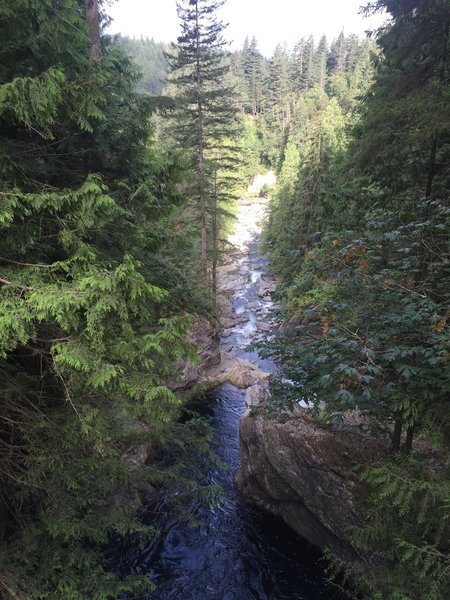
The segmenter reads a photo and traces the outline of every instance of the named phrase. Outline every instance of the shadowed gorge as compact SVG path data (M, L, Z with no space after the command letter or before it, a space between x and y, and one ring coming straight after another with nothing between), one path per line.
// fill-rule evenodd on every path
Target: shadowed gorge
M444 600L450 588L449 235L450 147L450 7L448 0L377 0L360 9L379 27L366 37L351 33L350 23L329 37L305 30L308 17L322 7L321 31L329 31L336 3L320 0L314 5L285 0L271 7L270 35L258 40L250 30L266 23L264 0L246 24L250 34L239 44L229 45L229 33L251 4L224 23L229 0L169 0L159 7L133 0L112 36L110 16L125 0L0 0L0 600L234 600L306 600L344 598L359 600ZM296 43L280 42L265 56L282 12L287 33L298 24ZM179 28L175 42L161 41L170 5ZM123 33L130 22L147 23L148 36L128 37ZM348 13L353 0L341 0L339 19Z

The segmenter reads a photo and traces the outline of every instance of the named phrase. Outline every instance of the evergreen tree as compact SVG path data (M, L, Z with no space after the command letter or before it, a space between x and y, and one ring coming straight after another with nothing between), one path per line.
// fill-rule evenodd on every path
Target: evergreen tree
M288 77L289 71L289 60L286 48L279 44L276 47L270 63L269 72L269 98L270 106L288 103L289 83Z
M123 456L128 447L145 443L156 451L179 435L180 402L164 384L176 358L193 355L185 339L190 319L182 316L179 298L167 288L167 279L151 268L164 237L163 219L179 200L175 191L177 170L151 150L149 120L151 109L148 98L135 93L136 71L121 50L102 37L100 53L94 52L84 0L68 0L64 3L19 1L0 4L0 156L0 365L3 385L0 394L0 515L0 596L6 599L105 600L137 589L132 580L113 572L101 551L112 535L144 534L143 526L113 498L135 482L146 478L158 486L170 480L171 472L161 463L145 474L140 470L130 471Z
M217 18L217 10L224 4L222 0L185 0L178 5L178 14L183 28L176 47L177 52L171 56L172 68L171 82L176 88L178 108L176 118L175 134L182 147L189 152L193 176L188 194L194 204L199 224L200 240L200 270L206 283L208 276L208 262L212 260L212 288L215 289L215 266L217 259L217 235L218 193L228 194L219 176L231 159L230 143L235 133L235 110L228 100L232 95L232 89L226 87L225 77L229 70L223 35L224 26Z
M449 36L450 26L450 6L446 0L429 0L418 2L404 0L400 2L375 2L375 8L386 8L394 18L378 39L384 54L380 61L378 76L366 105L358 136L360 140L357 144L361 162L371 171L370 177L386 188L387 196L401 194L406 200L411 194L448 195L449 180L447 167L450 149L450 123L448 111L450 88L447 81L450 70Z
M327 69L328 73L340 75L344 72L346 60L346 42L345 37L343 32L341 32L336 40L333 40L332 44L331 44L327 61Z
M117 41L132 58L139 67L141 71L141 78L137 84L137 89L153 96L161 96L165 87L169 68L167 58L168 47L166 43L156 42L152 39L145 38L137 39L118 36Z
M303 50L303 63L302 74L299 81L300 85L300 91L307 91L315 85L314 74L314 40L312 36L310 36L304 45Z
M297 407L300 399L309 401L315 419L327 426L338 426L351 410L363 415L385 458L360 466L362 498L358 498L367 519L354 528L354 545L370 561L353 564L332 557L333 568L357 584L358 591L347 596L393 600L440 600L448 595L450 573L448 537L450 524L448 473L450 447L448 343L449 285L448 229L449 151L449 2L439 0L381 0L370 5L369 10L387 9L392 19L378 32L379 49L373 53L377 68L374 83L360 108L356 99L368 85L370 44L352 36L333 44L328 63L330 75L322 99L327 101L324 110L317 88L297 102L291 128L285 168L271 213L266 237L273 267L283 277L287 328L268 344L268 350L283 367L282 378L273 380L272 395L261 411L272 414ZM345 134L356 110L362 115L355 129L357 138L346 155ZM297 174L292 168L292 186L285 185L289 165L300 163ZM345 41L345 67L341 72L341 53ZM298 145L299 157L294 154L291 143ZM315 95L316 106L309 105Z
M254 36L249 44L247 39L244 45L243 55L244 71L249 91L250 105L250 113L254 116L261 112L264 106L265 92L265 83L267 79L267 63L265 59L259 51L257 45L257 41Z
M313 60L313 70L312 79L313 85L323 88L325 87L326 79L326 70L328 49L326 36L322 36L316 49L314 53Z
M235 52L231 55L230 68L230 86L234 89L233 101L236 108L240 113L250 112L249 105L250 105L249 92L249 88L246 79L244 65L245 45L244 50Z
M300 92L302 89L303 75L306 67L305 62L305 41L303 38L297 42L294 48L292 59L291 69L291 73L292 87L294 92Z

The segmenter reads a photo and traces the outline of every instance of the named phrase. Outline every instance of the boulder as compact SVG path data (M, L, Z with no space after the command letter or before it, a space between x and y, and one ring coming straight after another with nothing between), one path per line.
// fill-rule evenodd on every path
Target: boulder
M263 274L260 279L260 284L258 292L258 296L264 299L270 299L271 293L275 291L277 286L277 281L274 275L268 274Z
M266 420L260 416L245 415L241 418L240 431L241 442L240 453L241 466L236 478L236 484L244 499L282 518L296 532L321 549L330 548L346 559L357 559L358 555L351 542L349 531L350 526L360 522L362 517L357 501L357 481L353 468L354 464L362 463L383 453L385 449L380 447L380 442L354 426L331 427L327 429L320 428L311 421L300 407L286 422Z
M221 354L221 361L217 366L210 369L204 375L203 381L219 383L230 383L240 388L247 388L259 382L266 381L270 375L247 360L241 359L227 352Z
M258 330L264 332L268 332L270 331L272 327L269 323L262 321L257 321L256 325L257 325Z
M259 382L247 388L245 396L245 401L247 409L245 414L249 414L252 408L260 405L267 399L269 395L269 391L267 381L262 381L264 382Z

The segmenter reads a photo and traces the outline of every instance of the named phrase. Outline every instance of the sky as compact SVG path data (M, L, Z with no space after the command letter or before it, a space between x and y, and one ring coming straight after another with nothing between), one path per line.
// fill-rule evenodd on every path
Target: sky
M360 6L366 4L365 0L228 0L220 12L220 19L229 24L225 32L226 39L232 43L232 49L242 48L245 36L256 37L260 51L267 56L271 55L276 44L286 42L290 48L302 37L312 35L318 40L323 33L331 40L343 30L346 34L355 33L364 36L365 30L375 28L383 22L384 18L379 15L368 18L358 14ZM132 37L146 37L153 38L157 41L175 41L178 34L178 19L176 13L176 0L116 0L106 11L114 19L109 31L113 33L119 33Z

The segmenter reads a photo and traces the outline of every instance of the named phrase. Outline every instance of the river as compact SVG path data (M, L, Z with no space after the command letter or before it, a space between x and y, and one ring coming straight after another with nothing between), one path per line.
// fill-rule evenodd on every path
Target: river
M157 542L142 550L135 549L130 557L134 572L147 573L157 587L145 600L323 600L335 597L323 582L323 567L318 550L296 535L280 520L246 505L239 497L234 486L234 480L239 464L239 419L245 408L245 391L225 383L210 399L204 414L215 432L215 452L227 468L213 468L208 474L208 481L222 488L221 500L215 505L195 504L192 509L198 525L194 527L181 523L176 519L166 521ZM249 343L265 333L265 322L273 302L267 297L261 297L261 282L267 267L267 262L259 253L260 223L264 213L264 201L257 200L240 202L236 230L230 239L234 248L219 271L222 294L227 292L234 309L234 323L225 331L221 349L252 361L265 371L274 371L274 365L261 359L255 353L244 350Z

